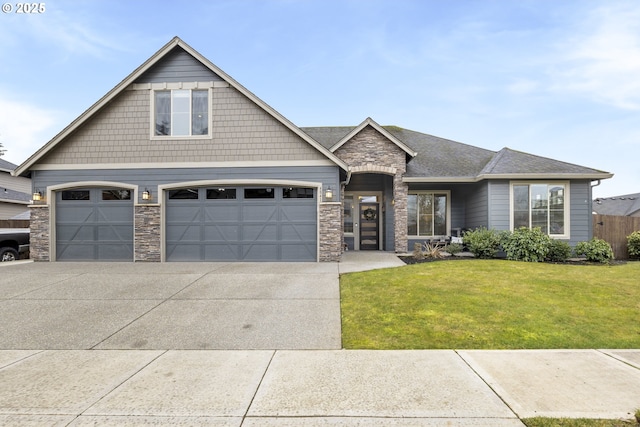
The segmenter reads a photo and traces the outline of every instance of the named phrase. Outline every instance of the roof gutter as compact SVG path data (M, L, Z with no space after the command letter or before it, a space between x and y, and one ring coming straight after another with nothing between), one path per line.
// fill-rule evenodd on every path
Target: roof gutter
M484 174L473 177L423 177L404 177L402 182L411 183L473 183L485 180L547 180L586 179L595 180L607 179L613 177L612 173L590 174L551 174L539 173L537 174Z

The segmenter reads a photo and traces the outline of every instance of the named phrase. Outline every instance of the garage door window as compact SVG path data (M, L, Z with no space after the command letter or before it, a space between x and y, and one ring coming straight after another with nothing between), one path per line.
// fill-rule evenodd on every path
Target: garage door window
M314 198L314 188L283 188L283 199L289 199Z
M219 199L225 200L229 200L236 199L236 189L232 188L231 189L227 188L220 188L216 189L206 189L206 198L210 200Z
M131 200L131 191L129 190L119 189L121 190L102 190L102 201L119 200Z
M193 200L198 199L198 188L194 189L189 189L169 190L169 200Z
M274 199L275 195L274 188L248 188L244 190L244 199Z
M62 200L71 200L86 201L90 200L90 191L88 190L66 190L68 191L63 191L61 196Z

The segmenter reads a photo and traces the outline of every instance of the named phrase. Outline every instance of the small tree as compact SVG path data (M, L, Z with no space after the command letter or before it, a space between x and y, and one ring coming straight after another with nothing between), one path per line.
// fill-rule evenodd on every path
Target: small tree
M0 144L0 157L2 157L6 151L3 147L3 145L1 141Z

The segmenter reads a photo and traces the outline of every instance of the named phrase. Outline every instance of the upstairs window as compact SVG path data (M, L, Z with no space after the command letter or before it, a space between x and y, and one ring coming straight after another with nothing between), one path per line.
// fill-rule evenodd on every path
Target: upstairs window
M170 90L156 91L154 101L155 106L154 119L155 119L154 132L155 136L196 136L209 134L209 90L195 90L181 89L179 90Z

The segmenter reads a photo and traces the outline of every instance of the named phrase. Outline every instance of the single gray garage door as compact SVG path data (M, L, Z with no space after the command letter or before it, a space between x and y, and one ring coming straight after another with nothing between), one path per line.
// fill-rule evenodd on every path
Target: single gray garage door
M60 191L56 192L56 259L60 261L133 261L133 202L132 191L127 189L99 189L79 189Z
M165 236L167 261L317 261L317 191L313 188L265 187L235 187L231 188L188 188L165 191L166 211L166 231Z

